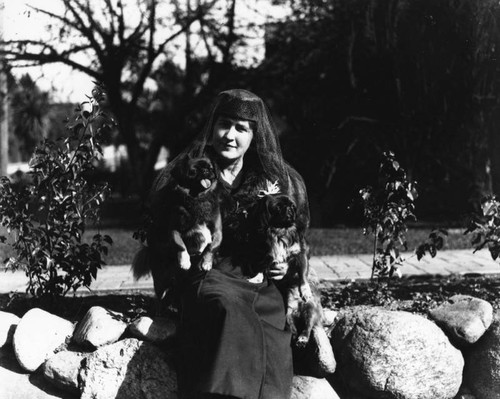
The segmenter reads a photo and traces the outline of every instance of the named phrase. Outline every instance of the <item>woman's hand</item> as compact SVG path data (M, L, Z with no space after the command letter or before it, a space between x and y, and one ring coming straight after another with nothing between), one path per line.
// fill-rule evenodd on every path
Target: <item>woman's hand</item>
M271 266L270 267L268 274L269 278L273 279L274 280L280 280L284 277L288 270L289 266L287 262L280 262L282 263L273 262Z

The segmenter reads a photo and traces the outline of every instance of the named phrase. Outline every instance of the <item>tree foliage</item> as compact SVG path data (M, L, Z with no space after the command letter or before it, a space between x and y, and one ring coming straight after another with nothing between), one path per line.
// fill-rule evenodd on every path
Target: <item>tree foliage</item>
M41 90L28 74L24 74L11 89L11 99L10 103L11 109L12 130L14 134L9 144L9 148L17 148L19 153L20 160L25 160L29 159L38 143L45 137L47 126L47 114L49 110L49 97L48 93ZM11 161L18 154L12 154Z
M390 276L397 273L404 260L401 255L401 249L407 250L406 233L408 229L407 222L416 220L414 213L415 207L414 202L417 197L416 183L408 180L405 170L400 165L392 152L385 152L381 162L379 170L379 184L377 188L367 187L359 191L364 213L364 235L373 234L373 254L372 277Z
M323 218L342 218L355 186L375 181L377 176L370 166L388 148L393 149L404 164L410 177L418 179L421 188L420 207L430 214L455 214L472 209L477 197L490 191L492 185L491 164L495 162L493 141L498 119L499 90L500 5L496 1L452 0L336 0L332 1L294 0L295 7L291 19L270 29L266 61L261 70L266 78L261 88L268 91L287 126L288 153L310 183L311 192L324 204ZM328 215L333 203L338 214ZM307 149L299 153L294 148ZM314 153L314 158L304 155Z
M59 296L83 286L89 287L98 270L104 263L102 258L107 252L107 245L112 243L111 237L96 234L90 244L83 242L82 238L87 222L98 219L100 206L107 191L107 184L93 182L88 178L101 152L100 138L103 131L110 128L112 123L100 109L98 102L102 92L95 90L95 97L77 107L75 115L68 123L68 135L57 142L45 140L37 147L29 163L32 183L15 187L6 176L0 179L0 222L13 236L13 245L16 255L6 261L8 268L23 268L29 278L27 291L36 296Z
M487 196L481 200L481 214L476 216L476 218L472 220L464 234L472 234L472 244L474 248L474 253L486 247L488 248L493 260L497 260L500 255L500 203L495 196Z

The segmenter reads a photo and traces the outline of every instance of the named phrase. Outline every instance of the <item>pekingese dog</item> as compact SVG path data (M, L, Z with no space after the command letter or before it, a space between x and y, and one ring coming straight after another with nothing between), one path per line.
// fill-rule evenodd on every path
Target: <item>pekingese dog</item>
M317 293L312 292L307 276L309 271L308 254L309 249L303 235L298 230L296 224L297 211L294 203L289 196L281 194L268 194L259 198L254 206L250 208L247 219L249 223L248 241L253 251L247 266L252 268L249 274L269 271L273 264L277 266L284 263L288 263L288 269L283 279L275 282L285 298L287 309L287 322L298 347L302 347L307 344L313 327L322 322L322 309Z
M136 256L132 265L134 276L137 279L151 272L157 297L162 300L175 281L179 269L188 270L195 261L199 268L207 271L212 268L214 255L219 247L222 240L222 228L220 208L221 194L214 166L209 158L186 156L175 165L171 172L171 181L162 190L162 213L155 222L160 228L155 237L148 237L148 243L154 242L154 250L144 246Z

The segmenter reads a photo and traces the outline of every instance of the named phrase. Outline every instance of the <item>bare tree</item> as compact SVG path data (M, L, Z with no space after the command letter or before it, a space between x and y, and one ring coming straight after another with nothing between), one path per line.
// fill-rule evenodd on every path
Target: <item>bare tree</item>
M33 11L46 17L53 23L48 27L53 39L48 41L37 38L8 41L0 41L0 54L13 66L58 63L66 64L74 69L85 73L96 81L102 83L107 91L109 106L117 122L121 138L127 147L131 166L136 174L136 182L141 191L141 175L143 167L143 158L139 141L136 132L136 122L138 106L145 89L145 84L155 67L155 63L162 57L168 57L168 47L178 37L188 30L193 22L201 19L212 7L217 0L198 1L196 10L189 10L189 16L173 4L152 0L104 0L99 2L75 0L60 0L64 8L64 12L56 13L43 8L31 7Z

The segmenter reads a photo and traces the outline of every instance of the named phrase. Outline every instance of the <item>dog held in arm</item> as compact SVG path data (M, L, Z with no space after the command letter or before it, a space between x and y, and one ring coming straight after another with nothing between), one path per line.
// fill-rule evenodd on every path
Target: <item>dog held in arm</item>
M154 251L147 247L142 248L136 256L132 265L134 276L137 279L150 272L152 273L157 298L162 299L170 288L180 270L190 270L193 261L197 263L199 268L207 271L212 268L214 256L222 240L222 227L220 209L221 196L214 165L208 157L196 157L186 156L175 165L171 172L171 181L163 188L161 220L154 221L160 228L153 238L148 236L148 244L154 242Z
M281 281L274 281L284 296L287 307L287 322L298 347L303 347L308 343L311 332L314 326L321 323L323 318L320 302L317 293L313 293L307 278L309 266L308 261L308 247L304 237L298 230L296 224L296 206L289 196L280 193L278 187L270 186L267 190L262 192L254 206L250 208L247 219L249 223L248 241L254 253L250 263L254 268L253 273L268 272L272 265L288 264L287 272Z

